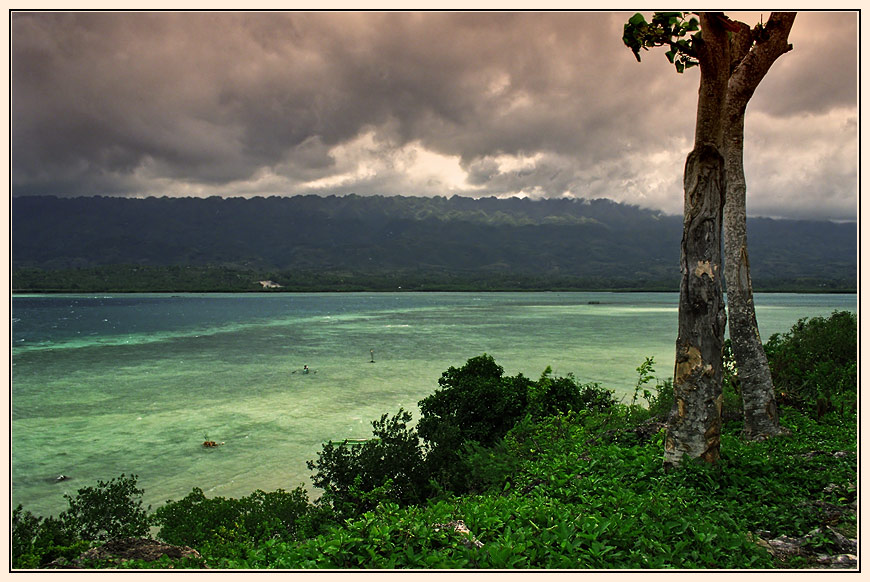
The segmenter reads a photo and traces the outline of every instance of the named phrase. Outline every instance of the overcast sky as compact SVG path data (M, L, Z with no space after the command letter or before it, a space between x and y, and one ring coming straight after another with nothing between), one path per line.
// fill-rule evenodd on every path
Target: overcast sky
M682 169L692 141L698 84L697 67L679 76L660 49L644 53L640 64L621 42L623 24L632 13L590 12L524 13L274 13L15 13L11 29L12 195L235 196L318 194L569 197L608 198L676 214L682 213ZM857 212L858 132L857 88L858 22L857 13L799 12L790 39L795 49L780 58L752 98L746 120L745 161L750 215L854 220ZM754 26L761 13L728 13Z

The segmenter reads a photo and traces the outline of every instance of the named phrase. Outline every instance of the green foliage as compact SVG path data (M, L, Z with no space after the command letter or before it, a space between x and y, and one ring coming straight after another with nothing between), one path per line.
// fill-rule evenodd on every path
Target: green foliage
M490 489L477 495L441 499L428 505L403 508L388 503L294 550L274 567L335 568L464 568L523 569L770 568L775 565L765 550L754 541L752 532L765 529L775 536L809 532L823 518L818 506L805 500L825 495L829 502L843 507L848 500L824 493L826 484L856 478L855 458L838 459L829 454L809 458L804 454L822 445L828 452L846 444L846 433L790 413L784 415L785 424L801 423L798 438L750 444L739 439L739 428L728 436L728 453L720 468L688 464L683 471L664 472L661 465L661 440L627 446L599 440L614 427L612 415L586 412L519 422L490 454L506 468L499 479L493 473ZM434 527L460 518L483 547L475 549L466 546L467 537Z
M269 493L258 490L248 496L238 499L218 497L207 498L201 489L195 488L185 497L177 501L170 501L155 510L152 517L153 524L160 527L158 538L170 544L198 547L225 540L228 531L244 532L244 536L252 542L258 542L269 539L280 539L290 541L309 537L316 532L323 518L322 512L315 506L309 503L308 496L304 489L300 487L289 492L280 489Z
M521 374L514 377L505 376L503 368L497 364L491 356L484 354L470 359L460 368L450 367L438 381L441 388L419 402L421 417L417 426L418 433L428 445L427 463L433 476L449 488L455 489L459 487L457 467L458 452L466 442L475 442L485 446L491 446L499 439L521 418L526 414L530 381Z
M391 419L385 414L377 421L373 421L373 438L361 444L324 444L316 462L308 461L308 469L317 471L312 477L314 485L324 490L323 500L332 506L338 516L344 518L365 512L388 500L404 505L420 502L426 498L428 489L428 473L423 461L423 453L416 430L408 426L411 420L410 413L401 409Z
M655 393L649 403L649 408L650 416L663 419L669 414L674 404L673 382L671 378L663 380L657 380Z
M638 379L636 383L632 403L633 405L636 401L638 396L640 393L649 404L652 398L652 393L647 389L645 387L650 381L655 379L654 358L648 356L645 360L636 370L638 374Z
M724 436L727 442L719 468L689 463L682 470L665 473L661 466L661 437L628 446L603 438L621 424L613 414L586 411L538 419L522 418L494 448L476 447L474 456L489 451L491 467L502 466L503 472L491 471L489 488L471 496L449 497L403 508L389 501L299 544L278 544L242 559L218 561L221 567L250 567L324 569L432 568L455 569L758 569L776 567L770 555L756 542L753 532L768 530L772 536L804 534L816 528L835 506L842 511L855 497L829 485L856 480L856 455L834 456L833 451L854 451L854 428L836 427L817 422L792 410L785 410L781 421L797 436L758 443L744 442L738 428ZM461 534L444 525L461 520L471 533ZM814 541L824 549L831 542L821 533ZM854 520L843 511L839 523L850 527ZM826 508L809 500L825 500Z
M819 317L801 319L785 334L774 334L764 346L768 357L774 384L780 395L781 403L794 405L804 411L812 411L818 419L834 411L841 417L855 413L857 409L857 319L854 313L836 310L829 318Z
M78 490L75 496L65 495L70 507L59 515L60 519L65 529L75 534L79 539L97 541L128 537L144 536L148 534L149 528L148 508L143 508L142 495L144 491L136 487L137 475L125 476L123 473L120 477L98 482L97 487L85 487Z
M630 425L636 425L651 418L664 419L669 413L673 405L673 385L671 379L659 380L655 375L655 362L653 357L647 357L643 363L636 369L638 376L630 403L622 407L624 421ZM646 401L646 406L639 404L641 398ZM657 381L654 387L648 387L653 380Z
M640 51L659 46L667 45L670 49L665 54L669 61L674 64L677 72L681 73L687 68L698 65L695 44L701 37L701 33L698 19L688 13L676 12L655 12L649 24L641 13L635 13L624 26L623 42L634 54L639 63L641 59ZM686 38L686 34L695 33Z
M149 528L148 508L143 508L141 498L143 490L136 488L137 478L134 474L128 477L123 474L108 481L99 481L96 487L80 488L75 496L64 495L70 506L57 517L40 518L18 506L13 512L11 520L11 537L12 563L14 568L38 568L58 559L71 560L89 547L91 543L117 538L147 536Z
M437 384L442 388L420 401L421 417L418 428L421 437L434 446L465 441L474 441L486 445L491 444L506 433L525 412L528 401L529 380L520 374L515 377L504 376L504 370L487 353L470 359L461 368L451 367L443 373Z
M34 569L42 567L55 560L62 559L71 560L91 546L88 542L79 540L61 521L50 516L45 518L35 516L20 505L13 510L11 518L10 540L11 550L11 567L17 569Z
M596 383L580 384L571 373L564 377L552 378L552 369L548 366L542 374L538 381L529 385L528 402L528 412L536 417L546 417L564 412L585 410L598 411L608 410L616 404L612 391L604 388Z

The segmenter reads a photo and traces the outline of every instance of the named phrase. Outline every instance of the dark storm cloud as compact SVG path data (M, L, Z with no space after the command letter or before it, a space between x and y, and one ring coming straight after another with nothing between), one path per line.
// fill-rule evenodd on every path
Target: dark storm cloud
M12 24L12 194L229 195L321 193L432 195L437 194L607 197L679 213L682 164L691 143L698 78L694 71L678 76L660 51L650 51L639 65L620 41L626 13L15 13ZM756 155L765 165L746 163L765 190L749 185L755 201L775 200L776 189L787 189L796 212L820 208L836 219L855 212L856 167L848 145L832 147L831 140L855 140L847 131L830 128L857 118L855 60L857 48L855 20L839 15L800 13L791 38L796 50L781 58L757 92L747 119L747 153L750 133L778 149L779 157ZM811 151L826 164L803 173L805 182L787 179L788 153ZM812 126L801 145L783 146L794 115ZM780 203L755 207L783 209Z

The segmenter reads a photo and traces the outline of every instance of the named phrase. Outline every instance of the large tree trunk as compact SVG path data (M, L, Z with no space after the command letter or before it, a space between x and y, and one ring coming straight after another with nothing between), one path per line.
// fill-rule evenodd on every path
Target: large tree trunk
M725 318L721 279L721 239L723 192L725 185L724 159L715 146L706 143L690 153L686 163L684 179L685 200L684 231L681 248L681 280L678 334L674 378L675 405L669 417L664 463L666 467L678 464L684 456L713 463L719 459L722 398L722 352Z
M780 427L774 389L769 366L757 325L751 283L746 232L746 186L743 163L744 135L744 121L746 106L758 85L778 57L791 49L787 41L796 13L772 13L763 34L754 47L749 27L742 23L734 23L738 29L731 37L731 74L725 106L726 132L724 142L727 184L724 217L725 276L727 287L729 330L743 398L744 418L744 435L751 439L761 439L787 432Z
M724 342L725 314L722 281L722 241L723 211L727 190L729 198L727 254L728 258L729 300L733 300L731 333L743 383L748 435L774 434L779 430L771 383L763 377L770 374L757 329L752 298L745 228L745 183L742 159L745 108L759 83L777 58L792 48L786 41L796 13L772 12L767 26L751 29L745 24L729 20L723 13L700 13L702 34L693 36L692 50L701 70L694 147L687 160L684 175L684 228L681 249L681 279L674 380L674 406L669 417L664 456L665 468L676 465L686 458L715 462L719 459L722 395L722 347ZM637 31L625 42L637 52L637 35Z
M665 444L664 463L666 468L679 464L684 457L714 463L719 459L722 397L722 346L724 342L725 313L721 277L721 237L726 175L724 157L720 151L723 137L723 109L730 69L728 38L719 15L701 13L703 41L697 44L701 75L694 147L687 159L684 174L684 227L681 248L681 279L674 379L675 404L670 414Z

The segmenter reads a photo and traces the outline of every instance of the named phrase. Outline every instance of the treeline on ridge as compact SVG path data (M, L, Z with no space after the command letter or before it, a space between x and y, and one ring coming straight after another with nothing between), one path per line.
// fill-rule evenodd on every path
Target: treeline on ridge
M11 202L12 287L22 291L240 291L261 289L258 280L274 280L286 290L302 290L621 289L670 290L677 289L681 218L607 200L392 197L351 195L339 197L200 198L16 197ZM748 224L754 284L758 290L853 291L856 287L857 260L856 225L815 221L750 219Z

